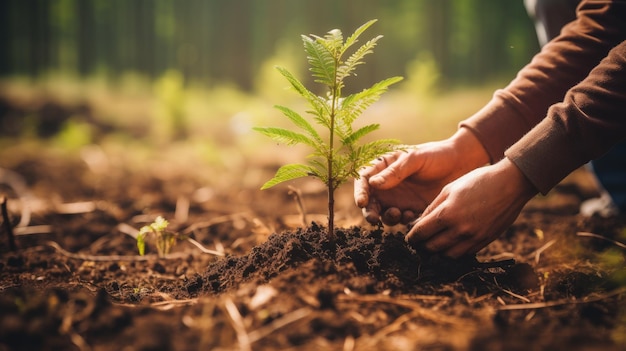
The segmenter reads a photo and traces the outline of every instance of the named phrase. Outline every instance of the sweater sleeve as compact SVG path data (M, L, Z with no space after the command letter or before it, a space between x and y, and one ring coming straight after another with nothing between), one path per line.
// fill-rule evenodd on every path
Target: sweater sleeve
M618 142L626 138L626 41L623 41L609 52L608 56L595 68L591 71L588 77L568 91L563 102L552 106L543 120L526 135L505 152L506 157L512 160L541 193L546 193L569 173L583 164L602 155Z
M586 77L593 68L599 64L612 48L625 39L626 33L626 1L583 0L577 10L577 19L564 27L560 35L545 46L508 86L495 92L492 99L485 107L469 118L461 122L459 126L470 129L482 143L489 155L492 163L502 159L505 150L516 142L545 117L549 107L563 100L567 91Z

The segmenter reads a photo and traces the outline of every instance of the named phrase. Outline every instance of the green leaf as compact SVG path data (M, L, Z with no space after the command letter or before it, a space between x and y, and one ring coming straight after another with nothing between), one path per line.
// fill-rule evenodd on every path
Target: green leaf
M336 61L331 52L319 40L315 40L307 36L303 36L303 41L308 60L311 67L310 70L313 76L318 78L314 81L331 87L334 85L335 79Z
M339 50L343 44L343 35L341 30L337 29L332 29L323 37L325 38L321 38L314 36L318 41L325 46L328 51L335 57L339 57Z
M311 92L292 74L286 69L282 67L278 66L276 66L276 68L288 81L295 90L302 96L308 99L309 96L316 96Z
M395 139L382 139L378 140L372 141L356 148L355 153L355 167L358 168L369 165L372 160L389 152L395 151L400 149L402 149L398 147L399 141Z
M310 139L310 138L303 134L291 131L283 128L269 127L264 128L262 127L253 127L253 130L257 131L269 137L278 142L290 145L301 144L305 144L317 148L318 145L315 140Z
M137 242L137 246L139 254L142 256L145 254L145 238L147 234L152 232L152 230L150 226L143 226L138 233L136 238Z
M328 176L328 169L327 160L323 157L319 155L315 155L319 157L315 159L311 159L308 161L311 166L315 169L314 174L314 176L318 178L323 182L327 182Z
M157 233L157 234L162 232L166 229L169 224L170 223L161 216L158 216L153 223L150 224L150 229L151 227L153 231Z
M337 70L337 80L341 81L347 77L350 76L357 66L364 63L363 58L368 54L372 53L375 46L377 42L383 36L377 36L366 43L362 46L347 59Z
M280 183L291 180L303 177L312 176L316 176L316 170L312 167L307 165L297 164L289 164L283 166L279 168L274 177L264 184L261 188L261 190L267 189L272 187Z
M301 36L314 81L325 85L328 89L326 95L318 96L309 90L285 68L276 67L292 86L312 106L306 113L312 115L315 123L324 130L323 134L305 118L289 108L282 106L275 106L299 128L301 133L279 128L253 128L279 141L288 144L303 143L312 147L313 151L307 158L308 164L291 164L279 168L274 177L264 184L261 189L266 189L288 180L308 176L316 177L325 183L329 191L329 219L333 214L331 196L340 184L344 183L351 176L358 177L358 170L380 155L396 149L394 145L397 141L390 139L373 141L361 146L357 145L361 138L379 128L379 124L372 124L353 130L352 123L393 84L401 80L401 76L383 80L360 92L343 98L341 94L345 78L355 74L355 69L364 62L365 56L371 53L382 36L377 36L356 49L348 57L344 58L361 36L377 20L371 20L359 27L344 41L341 31L337 29L331 30L323 37L313 35ZM332 225L328 230L331 237Z
M377 18L369 21L362 25L358 28L355 31L351 36L346 39L345 43L342 48L342 54L346 52L348 48L349 48L355 43L356 43L359 36L372 25L377 22Z
M392 77L376 83L369 88L362 90L361 92L350 95L345 98L342 103L342 109L345 113L340 116L344 124L352 124L355 119L362 114L364 110L371 106L374 102L378 101L381 95L386 92L389 86L402 80L402 77Z
M323 115L325 111L327 114L329 111L324 99L314 94L305 87L296 77L283 67L277 66L276 68L288 81L294 89L300 95L305 98L314 109L314 115Z
M380 125L378 124L371 124L365 126L361 128L349 135L344 139L342 141L343 145L351 145L358 141L359 139L368 134L378 129L379 129Z
M313 138L319 145L324 143L317 131L312 127L312 125L296 112L284 106L276 105L275 108L279 110L294 123L294 124L307 132L309 136Z

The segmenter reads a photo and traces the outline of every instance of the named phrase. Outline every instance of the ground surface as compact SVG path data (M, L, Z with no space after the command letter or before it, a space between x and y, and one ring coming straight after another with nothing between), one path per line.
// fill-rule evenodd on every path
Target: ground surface
M624 288L624 250L613 243L583 235L591 233L622 240L626 224L622 219L582 218L577 212L580 202L596 194L583 170L576 173L547 196L534 199L507 233L473 259L451 261L418 253L405 245L401 228L376 228L365 225L351 204L349 187L339 193L339 229L334 243L327 240L323 219L325 194L322 189L306 182L294 184L305 204L306 226L302 226L301 211L285 186L261 193L257 187L270 176L276 165L252 165L248 170L223 176L231 178L227 186L208 185L194 171L158 172L149 167L138 170L109 158L104 172L98 165L97 149L83 150L82 158L40 151L4 150L1 160L0 191L8 197L7 206L16 235L17 251L10 251L4 221L0 230L0 350L323 350L622 350L626 348L626 296ZM189 236L205 248L225 256L206 253L188 241L180 241L167 257L158 258L149 241L146 256L138 256L133 232L159 215L169 219L171 231ZM253 171L258 183L238 180Z

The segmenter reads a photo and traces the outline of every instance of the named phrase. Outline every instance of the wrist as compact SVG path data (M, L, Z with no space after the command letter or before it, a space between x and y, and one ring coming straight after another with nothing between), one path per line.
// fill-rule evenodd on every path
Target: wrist
M456 133L450 138L453 148L459 156L458 159L459 165L469 171L481 167L490 163L489 155L480 140L468 129L463 127L458 129Z
M513 189L528 200L535 196L538 192L537 188L530 181L516 164L506 157L494 165L504 174L505 179L509 179L515 186L511 187Z

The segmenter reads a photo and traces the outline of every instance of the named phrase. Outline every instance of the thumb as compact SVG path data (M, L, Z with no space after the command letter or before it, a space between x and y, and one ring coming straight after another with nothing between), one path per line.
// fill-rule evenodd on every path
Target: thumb
M396 186L416 171L417 169L415 162L409 153L403 153L383 170L369 179L369 184L376 189L384 190L392 188Z

